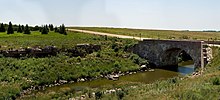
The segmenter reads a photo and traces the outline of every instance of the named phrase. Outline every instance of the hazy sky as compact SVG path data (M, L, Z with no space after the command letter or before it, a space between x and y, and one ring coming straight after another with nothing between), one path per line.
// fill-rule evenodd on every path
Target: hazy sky
M220 30L220 0L0 0L0 22L8 23L10 20L14 23L36 25L41 25L47 23L51 23L57 25L64 23L68 26L100 26L123 27L143 28L152 29L187 29L194 30L213 29Z

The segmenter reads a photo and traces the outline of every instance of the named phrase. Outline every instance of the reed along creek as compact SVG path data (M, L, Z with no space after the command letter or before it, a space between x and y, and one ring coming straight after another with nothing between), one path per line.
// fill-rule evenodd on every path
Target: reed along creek
M22 99L26 99L30 98L36 94L47 94L53 92L57 93L57 92L61 91L66 88L76 89L74 90L79 91L80 91L86 88L102 88L108 86L109 87L117 86L117 84L126 83L130 83L135 82L133 83L139 82L144 84L148 84L154 82L158 80L164 80L175 77L180 76L182 76L193 73L194 71L193 61L186 61L186 62L179 64L178 68L176 71L172 71L163 69L154 69L154 71L138 72L134 74L129 75L129 74L124 76L120 76L119 80L115 81L106 79L107 78L103 78L90 81L80 82L70 83L52 87L47 87L43 90L33 91L30 93L25 94L22 98Z

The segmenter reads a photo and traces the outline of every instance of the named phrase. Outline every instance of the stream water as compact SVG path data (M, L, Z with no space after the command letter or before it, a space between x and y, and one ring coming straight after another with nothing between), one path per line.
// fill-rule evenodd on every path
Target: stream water
M92 88L101 88L107 86L114 86L123 82L123 83L130 82L140 82L145 83L145 84L154 82L154 81L166 79L174 77L181 75L184 75L192 73L194 70L194 66L193 68L192 62L185 62L180 64L176 72L175 71L171 71L162 69L155 69L155 71L151 72L139 72L135 74L122 76L116 81L109 80L104 78L91 81L83 82L74 83L61 85L59 86L52 87L48 87L44 90L39 91L35 91L34 94L36 93L40 93L57 92L62 91L62 89L69 88L81 91L82 89L87 87Z

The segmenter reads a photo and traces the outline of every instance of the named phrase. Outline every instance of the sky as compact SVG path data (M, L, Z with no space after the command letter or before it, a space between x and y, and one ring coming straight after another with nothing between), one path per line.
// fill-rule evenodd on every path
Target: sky
M28 24L34 26L34 25L51 24L57 25L64 24L67 26L79 26L102 27L111 27L134 28L154 29L177 30L220 30L220 0L0 0L0 23L7 23L10 21L15 24Z

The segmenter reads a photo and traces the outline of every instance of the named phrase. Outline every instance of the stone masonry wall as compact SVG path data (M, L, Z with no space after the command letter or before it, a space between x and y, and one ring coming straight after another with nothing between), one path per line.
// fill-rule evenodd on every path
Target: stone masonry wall
M165 66L174 65L177 63L179 63L175 61L176 56L178 56L179 52L183 50L191 56L194 62L195 67L204 67L204 62L202 58L203 58L202 51L202 41L184 41L166 40L143 40L145 41L140 41L139 44L135 45L133 49L133 52L141 57L146 59L149 60L150 63L154 63L156 66L160 67Z

